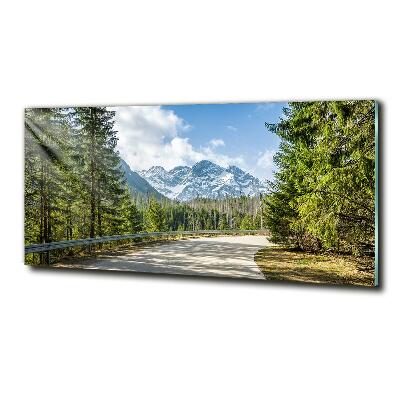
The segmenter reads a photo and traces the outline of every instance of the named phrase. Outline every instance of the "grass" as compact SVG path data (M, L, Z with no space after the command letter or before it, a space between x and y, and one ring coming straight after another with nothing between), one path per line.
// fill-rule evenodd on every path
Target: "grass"
M318 254L309 253L286 247L273 246L264 248L258 251L255 256L255 261L267 280L288 281L327 284L345 285L374 286L374 263L372 257L357 257L346 255Z

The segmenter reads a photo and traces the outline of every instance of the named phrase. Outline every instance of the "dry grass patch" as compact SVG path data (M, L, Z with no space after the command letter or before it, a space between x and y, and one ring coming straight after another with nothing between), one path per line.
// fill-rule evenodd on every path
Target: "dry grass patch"
M357 257L341 255L307 253L293 249L273 246L275 247L267 247L258 251L255 256L255 261L267 280L292 281L326 284L351 285L374 286L374 260L369 257Z

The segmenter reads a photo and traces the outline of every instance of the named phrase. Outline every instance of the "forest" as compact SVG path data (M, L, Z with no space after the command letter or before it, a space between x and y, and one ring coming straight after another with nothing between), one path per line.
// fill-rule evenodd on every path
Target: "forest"
M358 255L375 255L375 153L376 149L375 136L375 101L348 101L292 102L283 111L283 116L277 124L266 124L266 129L281 138L280 148L274 159L278 167L274 180L270 184L269 193L264 200L265 221L274 242L293 246L303 250L319 252L328 251Z
M79 107L75 108L41 108L27 109L25 113L25 244L46 243L57 241L125 234L140 232L190 230L258 229L263 227L262 197L251 197L228 198L219 200L197 199L187 203L181 203L164 198L160 200L137 193L128 186L120 166L121 161L117 148L117 132L114 128L114 112L102 107ZM49 262L47 253L26 255L27 263L40 263Z

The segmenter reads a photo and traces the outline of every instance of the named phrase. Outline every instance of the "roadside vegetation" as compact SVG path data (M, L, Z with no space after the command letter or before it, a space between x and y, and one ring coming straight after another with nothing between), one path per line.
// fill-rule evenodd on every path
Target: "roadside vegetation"
M368 283L370 274L359 268L360 263L374 264L375 238L375 103L371 101L325 101L321 102L297 102L288 104L279 123L266 125L267 129L282 138L280 148L274 159L279 169L269 187L269 193L264 199L265 222L272 242L286 247L267 249L257 255L257 259L268 279L282 279L340 283ZM280 259L282 271L278 271ZM274 265L268 268L267 261Z
M294 248L274 246L265 248L258 251L255 256L255 261L267 280L280 281L287 281L336 285L349 285L374 286L374 265L371 261L371 257L365 256L356 257L351 255L347 255L330 253L321 254L306 252Z

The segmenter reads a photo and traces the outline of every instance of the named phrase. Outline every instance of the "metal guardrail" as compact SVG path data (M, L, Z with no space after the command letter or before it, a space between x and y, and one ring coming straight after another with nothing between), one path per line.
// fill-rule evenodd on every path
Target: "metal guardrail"
M227 234L248 233L253 234L257 233L262 234L267 232L263 230L199 230L197 231L180 231L158 232L147 232L124 235L106 236L102 237L81 239L64 241L46 243L34 244L25 246L25 254L46 252L54 250L83 246L89 246L87 245L123 240L150 237L161 237L166 236L187 235L210 234Z

